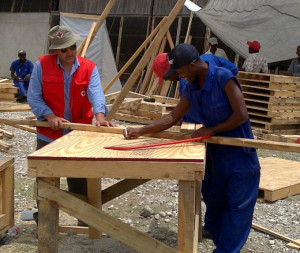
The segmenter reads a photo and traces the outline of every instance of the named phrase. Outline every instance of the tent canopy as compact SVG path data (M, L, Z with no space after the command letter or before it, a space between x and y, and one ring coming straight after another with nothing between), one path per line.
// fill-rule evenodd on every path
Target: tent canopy
M247 1L235 0L211 0L205 7L196 13L205 25L209 27L214 34L235 52L245 58L248 56L248 48L247 41L259 41L261 45L261 52L266 58L268 63L286 60L296 57L296 49L300 44L300 0L251 0Z

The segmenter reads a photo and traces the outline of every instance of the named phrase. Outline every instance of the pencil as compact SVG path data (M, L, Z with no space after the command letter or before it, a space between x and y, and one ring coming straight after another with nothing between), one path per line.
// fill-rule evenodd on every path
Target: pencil
M125 132L126 136L128 135L127 131L126 122L124 121Z

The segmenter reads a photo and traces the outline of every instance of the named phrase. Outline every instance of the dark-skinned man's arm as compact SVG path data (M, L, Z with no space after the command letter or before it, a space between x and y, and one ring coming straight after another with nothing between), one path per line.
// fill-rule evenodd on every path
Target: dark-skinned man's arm
M153 123L143 127L139 128L127 128L127 134L123 133L125 137L126 138L130 139L137 138L142 135L149 133L158 132L165 130L169 128L178 122L189 110L191 106L187 99L183 97L182 97L179 102L177 106L168 114L164 116L160 119Z
M219 123L218 125L211 127L203 127L195 131L192 135L192 137L204 136L209 134L213 135L231 130L237 127L243 123L248 120L248 114L244 98L242 93L240 89L234 80L235 79L230 79L227 83L225 87L225 91L229 100L233 112L232 114L228 119L223 122Z

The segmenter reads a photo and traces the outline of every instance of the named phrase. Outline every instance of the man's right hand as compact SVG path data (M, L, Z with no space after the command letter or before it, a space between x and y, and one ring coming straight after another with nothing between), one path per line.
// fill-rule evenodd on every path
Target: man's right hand
M127 129L126 127L126 131L124 128L123 134L126 140L127 139L135 139L141 136L142 134L140 130L142 129L140 128L134 128L128 127ZM127 135L126 133L127 131Z
M50 128L57 131L58 130L62 128L63 127L63 123L70 123L69 121L63 118L59 117L54 114L49 114L44 116L47 120L49 122Z

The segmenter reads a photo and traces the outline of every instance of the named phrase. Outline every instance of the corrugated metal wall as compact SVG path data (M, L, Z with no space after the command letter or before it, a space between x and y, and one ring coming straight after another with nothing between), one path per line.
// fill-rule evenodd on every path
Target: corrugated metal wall
M110 13L110 15L139 15L143 16L151 14L153 5L153 15L157 16L161 16L168 15L178 0L118 0L115 4ZM101 14L109 1L110 0L84 0L86 1L78 0L59 0L59 11L64 12L76 13L97 14ZM180 15L190 16L190 11L185 8L183 8ZM197 0L196 3L200 5L200 6L204 6L209 0Z

